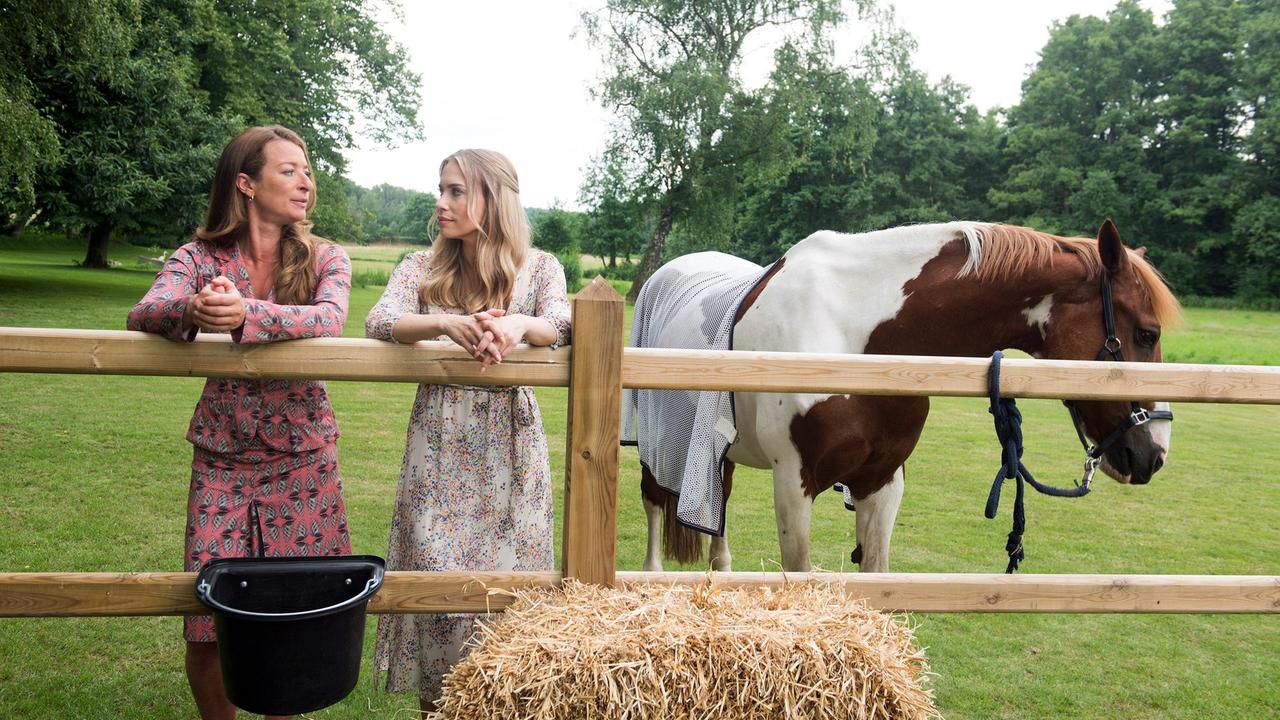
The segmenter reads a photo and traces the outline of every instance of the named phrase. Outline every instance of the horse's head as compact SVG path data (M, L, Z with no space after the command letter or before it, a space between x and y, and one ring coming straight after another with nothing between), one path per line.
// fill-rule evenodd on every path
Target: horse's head
M1177 301L1157 273L1144 259L1144 251L1125 248L1110 218L1103 223L1096 242L1100 267L1089 270L1086 279L1075 278L1071 287L1055 293L1051 317L1045 337L1043 356L1059 358L1161 362L1161 330L1177 320L1179 309ZM1121 483L1146 484L1165 462L1170 447L1171 427L1168 412L1155 412L1156 417L1144 422L1147 411L1168 411L1165 403L1135 403L1123 401L1075 401L1072 416L1082 433L1101 450L1101 470Z

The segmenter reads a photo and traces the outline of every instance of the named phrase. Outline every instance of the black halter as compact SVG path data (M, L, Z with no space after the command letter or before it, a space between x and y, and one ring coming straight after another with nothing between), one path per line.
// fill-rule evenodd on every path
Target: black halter
M989 378L990 411L994 418L996 432L1002 448L1002 466L995 476L984 513L989 520L997 515L1000 492L1004 479L1017 480L1013 524L1006 546L1010 561L1005 572L1012 573L1024 557L1022 537L1025 531L1024 481L1043 494L1064 497L1080 497L1090 492L1090 484L1106 452L1130 430L1154 419L1173 420L1172 411L1147 411L1135 401L1130 401L1131 411L1129 417L1100 443L1090 446L1085 435L1078 409L1073 401L1063 400L1070 412L1077 434L1086 453L1083 477L1071 488L1058 488L1037 482L1021 461L1023 450L1020 413L1013 398L1001 398L999 394L999 376L1002 353L998 350L993 355ZM1117 361L1124 361L1121 342L1115 330L1114 309L1109 278L1104 274L1101 280L1102 312L1106 339L1096 358L1098 362L1110 357Z
M1086 453L1083 476L1080 485L1088 487L1106 452L1130 430L1154 419L1173 421L1173 412L1165 410L1146 410L1135 401L1130 401L1130 416L1098 444L1090 446L1083 430L1083 423L1076 405L1072 400L1062 400L1069 411L1080 442ZM1103 273L1100 284L1102 304L1102 318L1107 337L1095 360L1102 361L1109 358L1123 363L1122 343L1116 333L1111 285L1107 274Z

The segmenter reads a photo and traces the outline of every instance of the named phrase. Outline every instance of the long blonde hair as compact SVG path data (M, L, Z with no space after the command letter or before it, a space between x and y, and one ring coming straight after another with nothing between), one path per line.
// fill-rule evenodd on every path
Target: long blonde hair
M227 143L219 158L209 196L209 204L203 226L196 230L193 239L211 244L232 245L246 232L249 217L248 200L235 184L240 172L258 180L265 162L264 148L270 142L278 139L290 142L301 148L310 164L305 141L296 133L282 125L249 127ZM304 220L283 226L280 244L280 262L277 268L274 286L276 301L284 304L311 304L317 279L314 263L315 241L310 232L312 222ZM316 203L316 190L313 182L306 209L309 216Z
M461 239L443 237L437 229L431 252L429 277L419 290L422 303L473 312L489 308L506 308L511 298L517 272L524 262L530 246L529 224L520 200L518 177L511 161L499 152L480 149L462 149L445 158L440 167L441 173L449 162L457 163L466 185L468 215L476 222L479 230L474 267L466 267ZM479 289L466 293L463 278L468 271L479 280ZM486 208L482 217L476 218L477 202L482 197Z

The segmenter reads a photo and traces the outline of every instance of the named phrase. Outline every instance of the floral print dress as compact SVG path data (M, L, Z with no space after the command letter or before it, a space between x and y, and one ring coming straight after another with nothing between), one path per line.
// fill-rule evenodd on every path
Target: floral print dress
M553 569L552 490L547 444L540 413L532 387L420 385L410 415L405 452L392 519L387 562L388 570L445 571L539 571ZM475 615L463 614L381 615L375 649L375 670L386 675L388 692L415 690L425 700L437 698L444 673L464 655L464 642L473 634ZM568 343L570 315L563 268L553 255L532 249L517 277L508 312L544 318L556 328L557 345ZM367 337L392 341L392 326L404 314L459 313L457 309L421 305L418 291L428 276L430 251L409 254L393 271L383 296L365 320Z

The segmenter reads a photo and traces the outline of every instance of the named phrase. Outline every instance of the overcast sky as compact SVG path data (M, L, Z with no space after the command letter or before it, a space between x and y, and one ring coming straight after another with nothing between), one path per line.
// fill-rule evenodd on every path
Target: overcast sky
M385 28L409 50L411 69L421 74L423 141L388 150L368 143L348 153L348 177L364 187L385 183L425 191L436 190L439 160L461 147L483 147L501 151L513 160L521 179L523 205L544 208L556 203L576 209L583 167L604 148L607 115L589 95L601 73L601 62L577 30L582 9L601 6L601 0L471 0L467 2L407 1L401 21L388 20ZM898 21L919 43L914 63L936 81L947 75L971 88L971 101L982 110L1017 102L1021 83L1047 40L1050 25L1073 14L1106 15L1116 0L896 0ZM1140 0L1159 20L1170 7L1170 0ZM771 49L756 44L752 55L767 62Z

